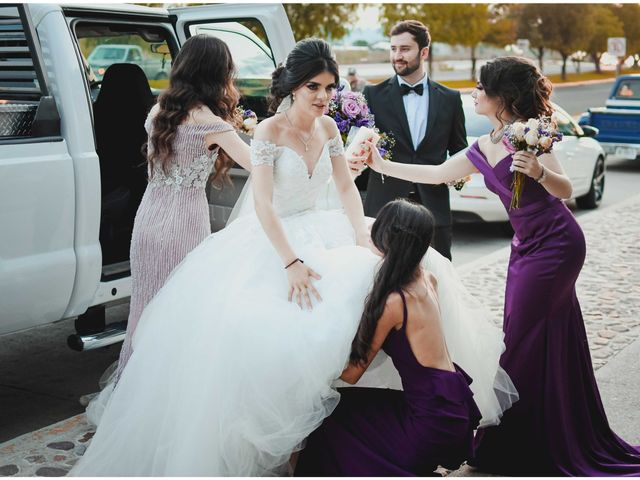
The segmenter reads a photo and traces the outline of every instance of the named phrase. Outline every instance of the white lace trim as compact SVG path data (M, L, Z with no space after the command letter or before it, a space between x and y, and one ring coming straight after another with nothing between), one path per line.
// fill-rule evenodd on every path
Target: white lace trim
M251 162L252 166L258 166L262 165L273 166L277 149L276 145L268 141L256 140L251 140Z
M195 158L187 167L176 163L172 163L167 174L160 168L155 169L154 173L149 182L151 188L162 186L170 186L177 190L188 188L204 188L209 178L214 163L217 156L217 152L210 157L206 154Z
M344 154L344 147L341 135L337 134L336 136L329 141L329 153L330 157L334 157L339 156Z

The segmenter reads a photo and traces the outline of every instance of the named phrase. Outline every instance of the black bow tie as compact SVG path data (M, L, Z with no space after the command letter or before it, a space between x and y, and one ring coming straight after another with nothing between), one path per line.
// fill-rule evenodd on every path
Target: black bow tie
M401 84L400 86L401 92L403 96L408 94L412 91L421 96L423 95L424 91L424 85L421 83L412 87L406 84Z

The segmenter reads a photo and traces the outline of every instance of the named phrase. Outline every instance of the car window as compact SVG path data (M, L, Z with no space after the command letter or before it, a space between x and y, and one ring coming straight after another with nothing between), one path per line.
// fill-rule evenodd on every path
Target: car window
M193 24L189 26L190 35L203 34L214 36L224 41L228 46L237 69L236 84L243 97L242 102L245 107L254 110L260 118L266 115L266 99L271 81L271 75L276 66L273 53L267 41L263 26L257 20L249 19L244 19L236 21L210 22L203 24Z
M134 62L135 63L142 62L142 57L139 51L135 49L133 49L129 51L126 61L130 62Z
M578 131L578 127L565 112L558 109L556 109L555 116L559 132L566 136L579 136L582 132Z
M620 99L622 100L629 99L640 100L640 79L630 79L621 81L615 94L616 99Z

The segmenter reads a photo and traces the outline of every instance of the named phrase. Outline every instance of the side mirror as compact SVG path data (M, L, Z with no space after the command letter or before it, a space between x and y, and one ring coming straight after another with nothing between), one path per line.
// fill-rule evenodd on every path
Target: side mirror
M599 129L595 127L588 125L582 125L581 127L584 133L584 136L589 137L594 137L598 135L599 131Z

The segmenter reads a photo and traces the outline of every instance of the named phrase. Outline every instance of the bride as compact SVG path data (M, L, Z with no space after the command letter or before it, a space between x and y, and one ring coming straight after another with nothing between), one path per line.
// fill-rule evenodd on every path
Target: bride
M132 343L134 352L106 406L92 443L70 474L77 476L247 476L286 474L291 453L302 448L304 439L330 414L340 399L334 384L344 368L379 258L368 249L369 237L362 205L345 160L341 139L334 122L322 114L339 79L337 65L326 42L310 38L298 43L283 66L274 71L272 89L273 105L281 104L280 113L258 125L251 145L252 191L236 219L223 230L208 237L181 263L143 313ZM472 376L474 397L482 413L484 425L495 424L518 395L497 361L504 347L501 332L483 317L480 305L464 290L449 261L430 248L423 263L438 279L444 328L452 359ZM358 385L399 388L397 372L383 356ZM317 210L313 205L333 176L344 210Z

